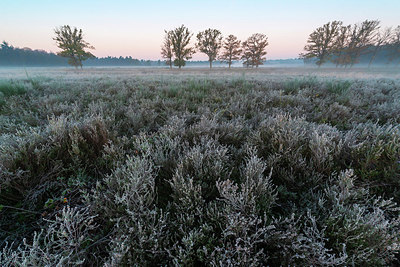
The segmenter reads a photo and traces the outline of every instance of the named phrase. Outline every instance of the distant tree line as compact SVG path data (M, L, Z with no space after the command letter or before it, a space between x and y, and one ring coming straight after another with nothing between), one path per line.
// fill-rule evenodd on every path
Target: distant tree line
M0 66L42 66L69 66L66 58L61 57L54 53L50 53L43 50L34 50L30 48L21 48L15 47L6 42L0 43ZM97 57L88 59L82 64L85 66L137 66L146 67L163 66L168 62L164 60L151 60L137 59L130 56L122 57L113 57L109 56L107 57ZM209 62L207 61L190 61L185 63L186 65L195 66L203 66ZM217 61L218 64L221 64L221 61Z
M197 34L197 41L194 47L190 46L190 41L193 35L186 26L182 25L174 30L166 31L161 51L162 56L165 60L165 62L171 69L173 65L180 68L186 65L186 61L192 58L192 55L198 51L207 55L210 68L217 59L228 64L229 69L234 61L241 60L246 67L257 67L264 64L268 43L268 39L265 34L257 33L252 35L246 41L242 42L234 35L230 35L224 39L221 32L215 29L207 29ZM60 50L57 54L36 50L15 48L4 41L1 45L0 50L0 66L53 66L58 65L62 66L68 64L77 67L83 67L83 61L87 61L86 65L93 66L148 66L161 65L161 61L156 61L156 64L148 60L146 61L134 59L130 57L115 57L97 58L87 49L96 49L83 39L83 29L71 28L68 24L54 29L55 36L53 39Z
M53 53L49 53L43 50L33 50L29 48L17 48L4 41L0 44L0 66L64 66L67 64L67 60Z
M306 63L314 63L319 67L327 63L334 64L338 67L351 67L361 62L370 66L375 62L400 65L400 26L382 29L379 20L367 20L353 25L344 25L342 21L335 21L329 22L318 28L311 33L304 48L305 52L299 55ZM266 35L259 33L252 34L247 40L242 42L235 36L231 34L224 39L221 32L215 29L207 29L198 33L195 45L191 46L190 42L193 35L186 26L182 25L172 30L166 31L161 49L161 54L167 65L182 68L195 52L207 54L210 68L215 60L227 63L230 69L233 62L241 60L244 66L253 68L265 64L268 42ZM0 46L0 66L64 66L68 64L77 67L83 67L83 61L88 60L85 65L94 66L160 66L163 61L138 60L131 57L113 57L97 58L86 49L95 49L83 39L83 33L81 29L71 28L68 24L54 29L55 35L53 39L61 50L56 54L40 50L33 50L29 48L16 48L4 41ZM203 63L199 61L193 64Z
M210 69L214 61L218 59L228 64L229 68L235 60L243 60L244 66L253 68L263 64L266 59L266 48L268 45L268 39L265 34L258 33L251 35L246 41L242 42L234 35L230 35L223 39L222 33L216 29L207 29L198 33L196 37L197 40L194 47L190 46L190 41L193 35L186 26L182 25L179 27L165 32L163 43L161 47L161 56L166 59L166 63L171 69L173 65L180 68L186 65L186 61L192 58L192 55L197 52L203 53L207 55Z
M68 59L61 57L54 53L50 53L43 50L33 50L29 48L17 48L4 41L0 45L0 66L68 66ZM142 60L133 58L129 56L127 57L110 57L96 58L98 57L91 58L85 61L85 66L160 66L164 64L164 62L160 60Z
M362 61L370 66L377 60L379 55L380 63L400 65L400 25L396 28L382 28L379 20L365 20L363 22L351 25L344 25L342 21L335 21L329 22L318 28L311 33L307 41L307 45L304 47L305 53L299 55L306 61L312 61L319 67L326 63L332 63L339 67L351 67Z
M164 63L160 60L149 60L137 59L130 57L132 56L122 57L123 56L117 57L112 57L108 57L98 58L94 58L88 59L85 63L86 66L160 66Z

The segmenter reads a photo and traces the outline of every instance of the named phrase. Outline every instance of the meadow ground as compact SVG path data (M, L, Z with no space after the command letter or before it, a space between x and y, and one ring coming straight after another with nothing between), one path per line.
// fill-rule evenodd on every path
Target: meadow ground
M0 79L6 79L27 78L27 74L33 77L49 77L61 79L70 78L87 78L88 76L94 78L102 77L115 78L149 77L153 78L168 77L211 77L224 78L245 76L251 78L266 79L310 76L350 79L377 79L381 78L400 79L400 69L384 67L380 68L328 68L302 67L274 67L270 66L251 69L240 68L236 67L231 69L216 67L211 70L207 68L184 68L180 70L175 68L171 70L167 68L124 67L99 67L79 69L59 67L33 67L25 68L15 67L6 68L0 67Z
M0 68L0 266L104 265L117 266L135 265L244 266L255 265L386 266L399 264L400 192L400 71L392 69L316 69L312 68L208 69L191 68L180 70L136 68L97 68L78 70L62 68Z

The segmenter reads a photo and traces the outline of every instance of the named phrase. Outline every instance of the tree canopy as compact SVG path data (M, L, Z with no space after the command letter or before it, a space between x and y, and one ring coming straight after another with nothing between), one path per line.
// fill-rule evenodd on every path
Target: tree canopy
M62 57L68 58L68 63L73 66L82 68L82 61L91 58L96 57L92 54L84 49L93 49L95 48L83 39L83 33L82 28L78 30L75 26L73 30L69 25L65 25L55 29L54 31L56 35L53 39L55 40L57 45L61 50L57 54Z
M194 48L193 48L189 46L190 40L193 35L188 29L188 28L183 25L181 25L181 26L171 31L171 39L173 51L174 57L175 55L174 65L179 67L180 68L186 64L186 60L191 59L194 52L195 52Z
M399 39L400 26L394 29L391 27L381 28L379 20L366 20L362 22L350 25L343 25L343 21L337 21L329 22L318 28L311 33L308 39L307 44L304 48L305 53L299 55L304 59L314 63L320 67L324 64L330 62L337 66L350 67L359 63L367 65L369 68L374 62L378 62L382 64L387 64L391 63L398 64L398 59L400 58ZM396 39L396 32L398 36Z
M166 60L166 64L170 66L171 69L172 67L173 48L172 41L172 31L166 31L165 29L164 33L165 32L164 40L161 48L161 52L162 58L165 58Z
M229 69L231 66L233 61L235 60L239 60L242 52L242 50L240 47L241 41L237 39L237 37L231 34L227 37L226 37L224 42L223 45L224 50L219 59L227 63L228 63Z
M318 28L311 33L307 41L308 44L303 49L307 52L301 55L302 57L307 58L317 58L316 65L320 66L327 61L332 54L333 50L335 47L335 41L339 34L342 25L342 21L332 21L334 22L329 22Z
M266 50L265 50L268 45L268 37L264 34L259 33L255 33L242 43L243 50L243 54L242 59L244 60L244 64L247 66L251 66L252 67L262 65L264 60L266 59L265 56L267 54Z
M196 46L199 51L206 54L207 55L209 59L208 59L210 66L211 69L212 67L212 62L217 59L217 56L219 51L222 46L222 35L220 31L215 29L208 29L206 30L198 33L197 36L197 42Z

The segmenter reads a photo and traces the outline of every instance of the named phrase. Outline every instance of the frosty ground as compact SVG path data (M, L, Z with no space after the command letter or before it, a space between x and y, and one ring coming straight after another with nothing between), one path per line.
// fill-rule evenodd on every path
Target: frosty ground
M96 68L77 70L66 68L0 68L0 265L90 265L234 265L362 265L385 266L399 263L400 141L400 71L393 69L270 68L236 69L216 68L211 70L190 68L181 70L134 68Z

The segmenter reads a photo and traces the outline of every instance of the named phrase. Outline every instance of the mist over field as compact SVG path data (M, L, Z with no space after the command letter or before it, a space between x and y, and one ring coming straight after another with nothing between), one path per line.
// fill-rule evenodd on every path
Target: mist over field
M296 78L319 77L356 80L359 79L391 79L395 81L400 78L400 71L394 68L380 67L371 69L365 68L358 68L346 69L335 68L295 67L281 67L281 65L273 65L269 66L264 66L257 69L244 69L240 67L230 69L219 67L211 70L206 67L190 67L180 70L171 70L164 68L119 66L121 67L88 67L81 70L76 70L72 68L58 67L31 67L27 68L15 67L0 67L0 79L4 81L13 79L50 78L62 80L85 79L83 78L92 79L132 78L139 77L149 77L153 79L171 78L175 77L210 78L216 79L221 78L240 78L264 80L270 80Z
M400 23L398 14L400 2L392 0L370 1L227 1L116 1L70 0L67 4L55 1L2 0L0 22L0 199L0 266L367 266L400 266Z

